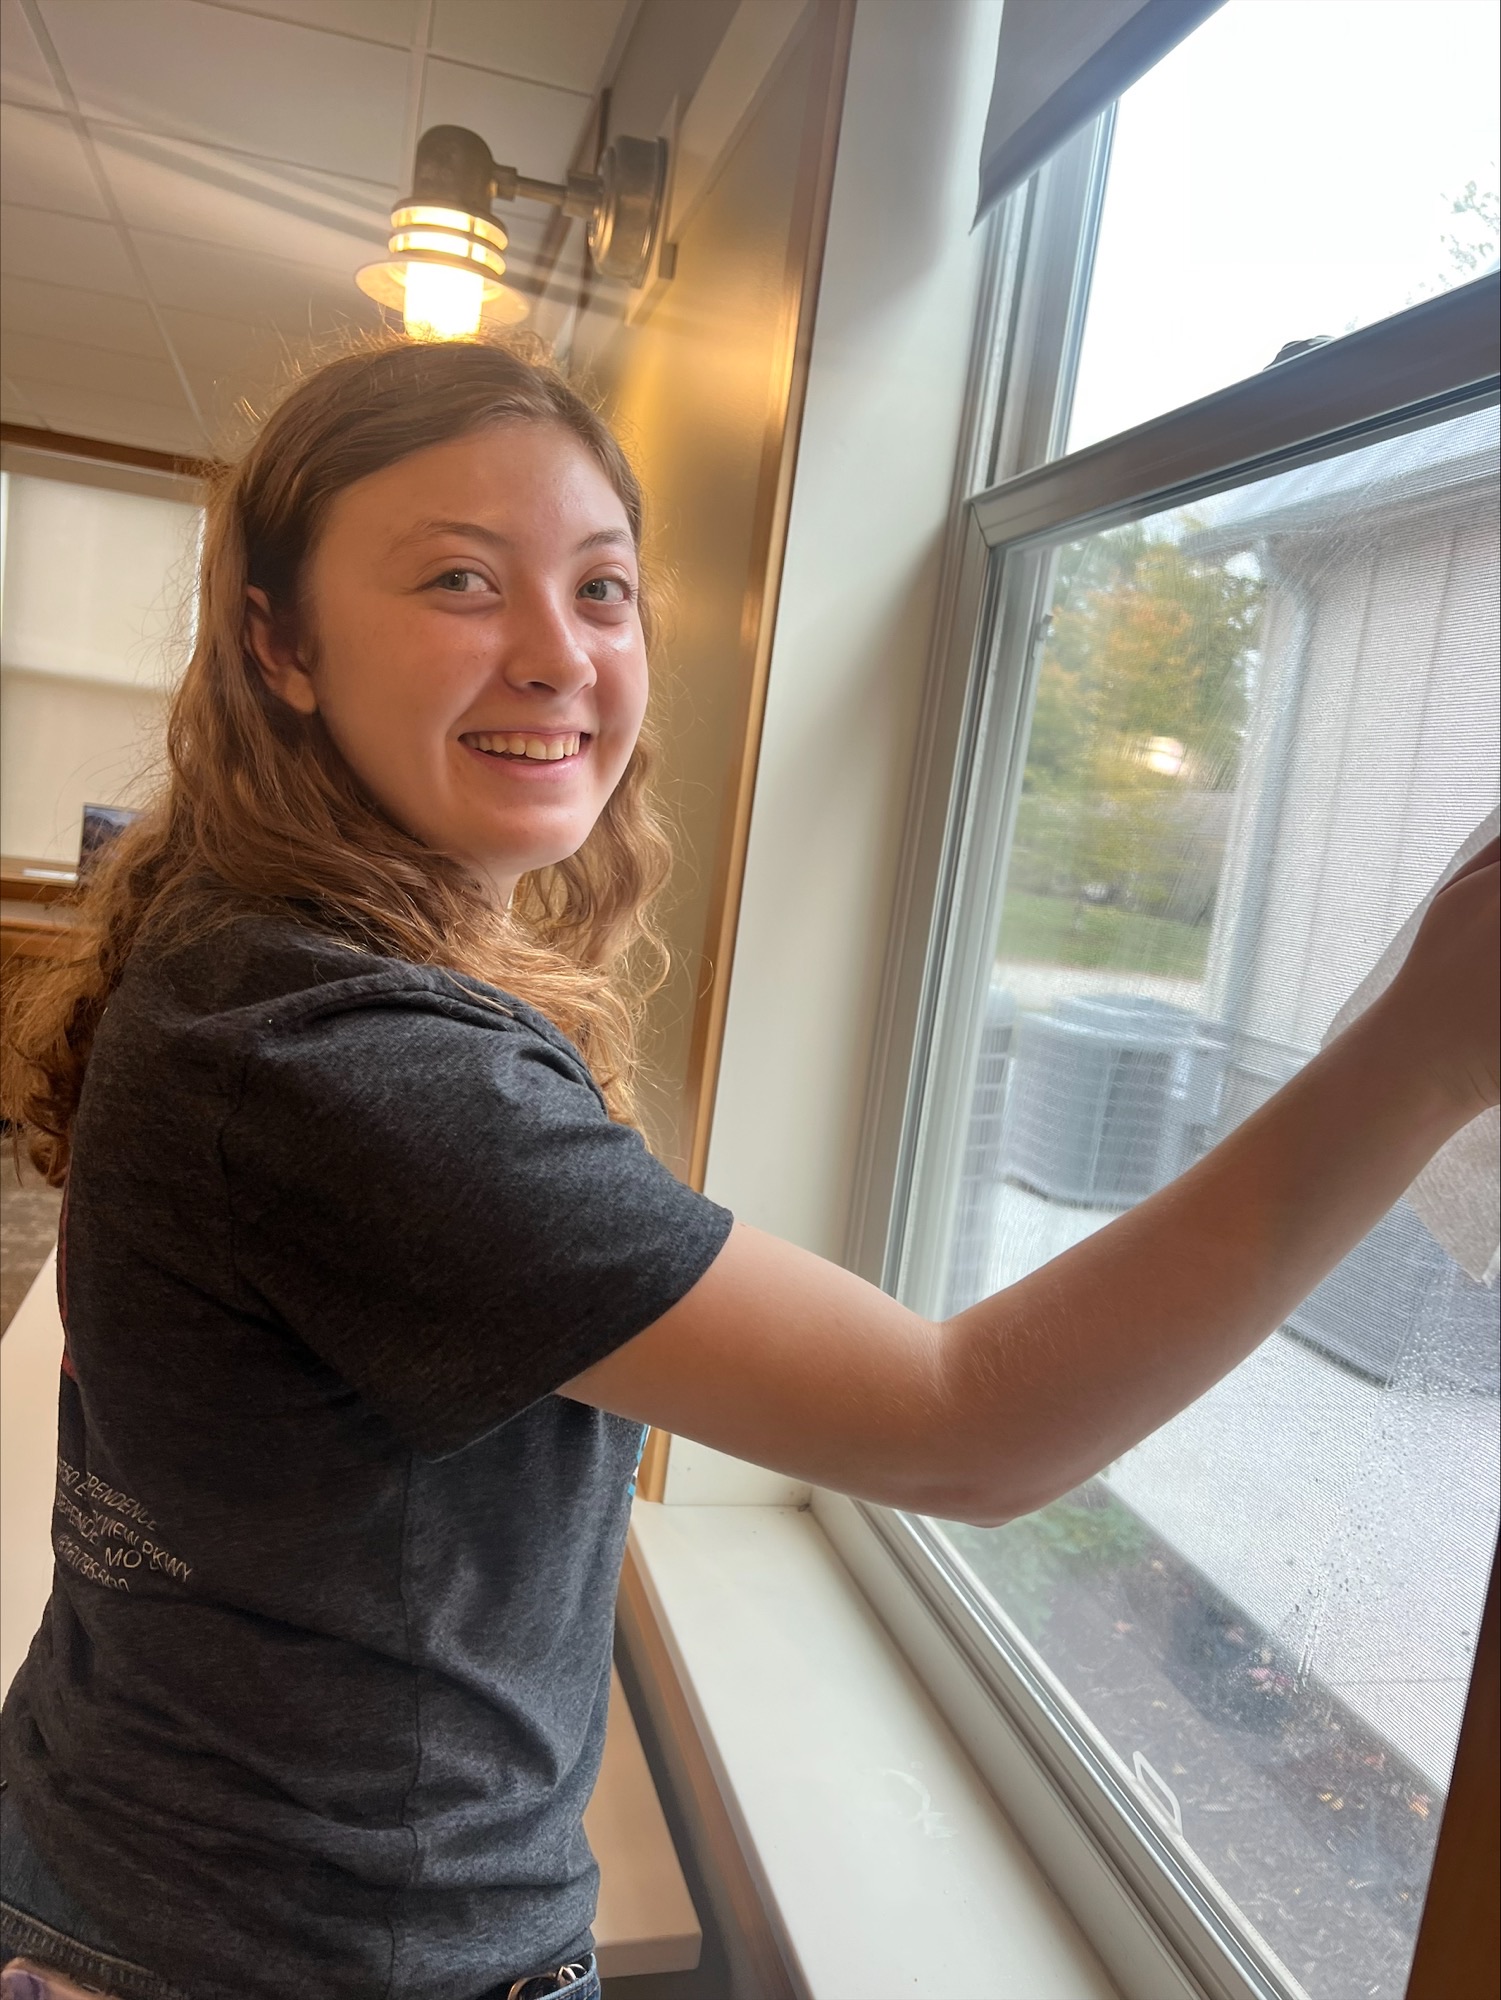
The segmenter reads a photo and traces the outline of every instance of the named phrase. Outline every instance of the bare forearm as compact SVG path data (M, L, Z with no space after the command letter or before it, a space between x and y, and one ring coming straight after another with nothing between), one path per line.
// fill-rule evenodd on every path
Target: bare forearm
M946 1323L936 1324L812 1253L739 1225L701 1280L656 1322L564 1386L564 1394L802 1478L885 1503L941 1515L1000 1521L1040 1505L1114 1459L1210 1387L1262 1340L1381 1217L1450 1134L1501 1097L1497 1032L1501 863L1494 843L1438 894L1398 979L1357 1024L1181 1180L1019 1284Z
M1375 1224L1465 1116L1427 1076L1417 1074L1394 1024L1374 1010L1182 1178L1016 1285L956 1317L943 1331L953 1406L963 1430L954 1441L974 1475L976 1516L1003 1520L1042 1504L1104 1466L1204 1392L1248 1354Z

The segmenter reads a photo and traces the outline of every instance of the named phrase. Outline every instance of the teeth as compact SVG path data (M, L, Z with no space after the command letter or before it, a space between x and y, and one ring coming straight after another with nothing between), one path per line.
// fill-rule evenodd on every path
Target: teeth
M579 752L581 736L575 734L546 740L521 734L501 734L475 732L464 739L477 748L490 753L535 761L558 761Z

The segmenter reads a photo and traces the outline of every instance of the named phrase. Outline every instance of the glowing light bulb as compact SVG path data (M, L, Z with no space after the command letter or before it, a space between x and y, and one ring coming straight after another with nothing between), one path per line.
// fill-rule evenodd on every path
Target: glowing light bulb
M430 340L456 340L474 336L479 330L484 302L485 284L483 274L416 260L407 262L403 309L404 327L409 337Z

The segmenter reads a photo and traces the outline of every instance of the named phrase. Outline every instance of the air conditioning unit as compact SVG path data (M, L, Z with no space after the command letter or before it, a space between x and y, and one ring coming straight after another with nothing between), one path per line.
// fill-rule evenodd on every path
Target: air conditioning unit
M1055 1200L1083 1206L1126 1208L1176 1177L1202 1151L1217 1120L1230 1037L1228 1030L1179 1007L1127 993L1062 999L1049 1015L1025 1014L1017 1022L1001 1146L1003 1176Z
M993 981L988 988L962 1165L952 1252L949 1261L945 1311L951 1314L971 1305L983 1293L986 1258L992 1237L990 1192L1001 1178L1001 1143L1013 1037L1018 1011L1014 995Z

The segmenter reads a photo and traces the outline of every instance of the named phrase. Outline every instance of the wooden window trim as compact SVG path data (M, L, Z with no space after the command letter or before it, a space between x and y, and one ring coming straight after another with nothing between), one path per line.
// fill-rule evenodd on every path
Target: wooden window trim
M1498 1638L1498 1555L1492 1567L1474 1668L1405 2000L1492 2000L1501 1988L1501 1918L1498 1914L1498 1882L1501 1878L1501 1688L1498 1684L1501 1644Z
M218 469L217 461L169 453L37 427L0 422L0 444L59 457L113 465L189 479L203 479Z

